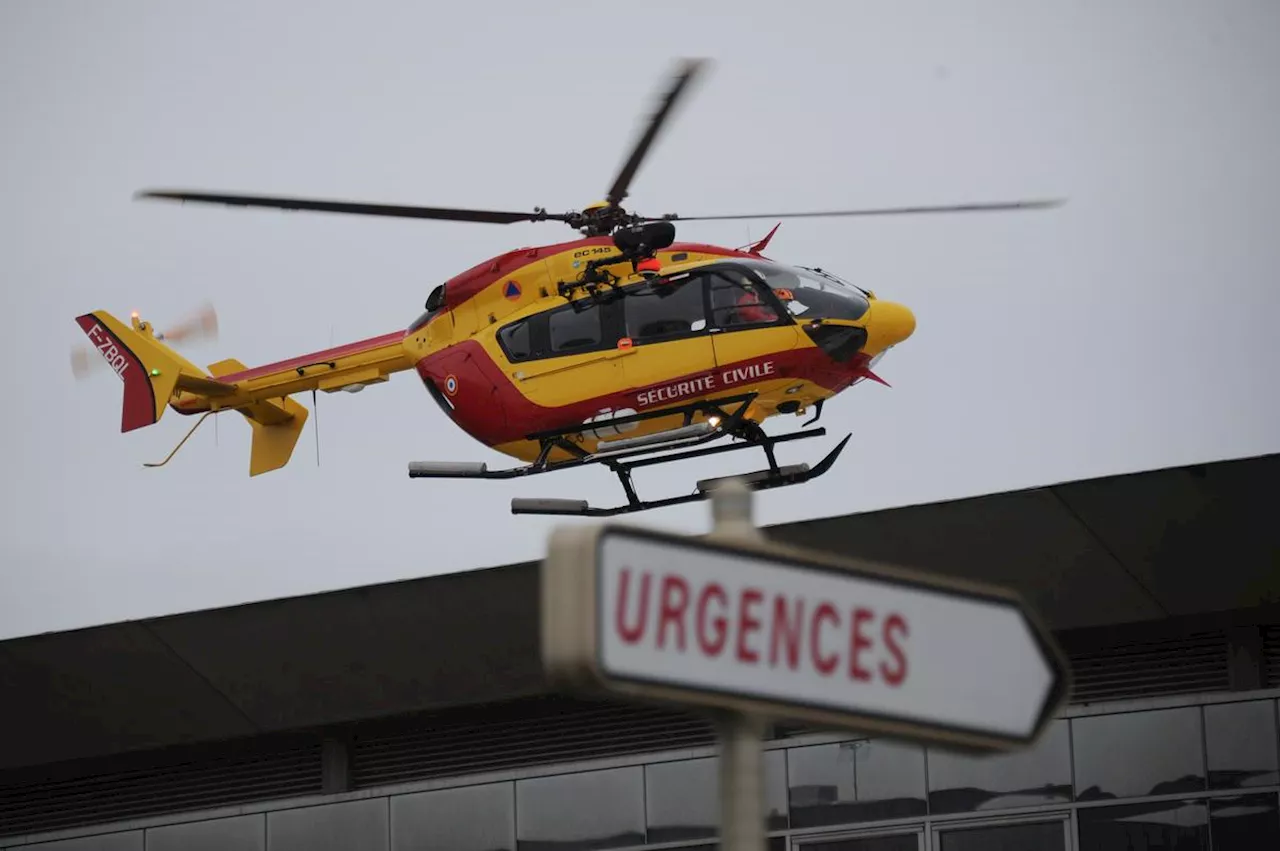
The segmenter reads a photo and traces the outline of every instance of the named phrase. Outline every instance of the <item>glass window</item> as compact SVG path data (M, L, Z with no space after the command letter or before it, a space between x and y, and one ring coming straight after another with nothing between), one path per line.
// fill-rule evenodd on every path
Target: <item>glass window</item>
M788 828L788 801L786 751L779 749L764 751L765 778L765 799L767 826L769 830L783 830Z
M713 756L699 759L648 765L645 769L645 797L649 843L673 842L717 836L720 819L719 778L719 760ZM785 777L785 756L783 750L771 750L764 753L766 818L768 830L781 830L787 827L787 811Z
M854 286L830 276L804 268L759 261L749 261L744 264L760 275L792 314L802 320L821 319L858 320L868 312L870 303L866 296Z
M527 851L576 851L640 844L645 841L644 776L642 766L630 767L522 780L516 783L518 848Z
M513 851L515 843L514 783L497 783L395 796L391 798L392 851Z
M719 765L716 757L650 765L645 768L645 794L649 842L668 842L716 836L718 830L719 818Z
M939 851L1021 851L1028 848L1037 851L1065 851L1067 845L1065 823L1060 820L1045 822L1032 822L992 825L970 828L960 827L943 831L939 835Z
M924 753L921 748L882 740L862 741L797 748L788 751L789 802L792 827L810 827L842 823L923 815L926 810Z
M563 308L551 313L549 317L550 350L558 354L567 354L579 351L590 351L600 347L602 340L602 330L601 309L596 303L588 301L580 305Z
M268 848L272 851L388 851L388 800L383 797L267 813Z
M899 743L883 739L874 739L863 743L856 749L855 768L855 789L858 802L858 818L866 820L875 820L916 816L926 814L926 775L924 750L919 746Z
M643 284L627 289L627 295L623 300L626 334L637 344L688 337L705 331L706 320L702 289L703 276L677 276L676 279Z
M532 356L532 348L530 323L527 319L503 328L499 333L500 342L510 360L515 361L525 360Z
M1034 747L1012 753L987 756L971 756L930 749L928 763L930 811L936 814L1069 802L1072 795L1069 729L1067 720L1058 720L1050 724Z
M265 851L265 816L261 814L251 815L172 825L148 829L146 833L146 851Z
M1073 730L1077 796L1080 801L1110 798L1170 794L1204 790L1205 778L1199 706L1174 709L1077 718L1072 720Z
M772 304L772 299L763 292L764 288L739 271L728 269L709 274L712 321L719 328L731 328L773 324L780 319L779 313Z
M14 848L31 849L31 851L143 851L144 847L143 830L127 832L107 834L68 839L25 846L14 846Z
M1209 784L1210 788L1219 789L1280 784L1280 774L1277 770L1277 741L1274 701L1267 700L1204 706L1204 712Z
M1210 801L1210 826L1214 851L1249 851L1280 848L1280 813L1277 808L1277 797L1273 792L1236 797L1214 799Z
M791 749L788 753L789 808L793 827L807 827L854 821L850 807L856 802L854 787L854 748L860 741L840 744L811 746Z
M1168 801L1168 802L1079 809L1078 814L1078 851L1202 851L1209 851L1208 819L1205 804L1195 802Z
M797 843L796 848L805 851L917 851L921 846L920 836L916 833L899 833L870 836L858 836L813 842Z
M671 849L666 849L666 851L719 851L720 846L717 842L678 846ZM766 847L767 851L787 851L786 846L786 838L783 836L771 836L766 838Z

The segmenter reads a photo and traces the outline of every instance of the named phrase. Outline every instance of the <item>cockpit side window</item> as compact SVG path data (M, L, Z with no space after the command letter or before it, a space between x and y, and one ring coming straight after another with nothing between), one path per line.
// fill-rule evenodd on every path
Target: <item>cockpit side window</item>
M766 292L766 288L750 278L747 274L735 269L720 269L709 274L712 323L720 328L729 329L773 325L785 319L776 306L775 299Z

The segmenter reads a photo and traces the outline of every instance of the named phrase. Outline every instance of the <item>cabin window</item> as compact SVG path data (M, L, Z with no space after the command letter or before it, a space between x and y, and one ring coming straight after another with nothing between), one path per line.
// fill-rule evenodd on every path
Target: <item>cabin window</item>
M782 316L777 307L774 296L742 272L735 270L718 270L710 276L710 298L713 322L717 327L727 329L771 325L779 322Z
M579 305L581 312L570 306L551 313L549 319L549 335L551 351L557 354L567 354L598 349L602 341L602 331L601 310L594 302Z
M527 319L504 327L499 333L499 339L502 347L511 361L521 361L532 357L532 348L530 324Z
M647 282L634 288L628 288L628 294L624 301L626 334L637 344L684 338L704 333L707 326L703 296L703 276L693 276L659 282Z

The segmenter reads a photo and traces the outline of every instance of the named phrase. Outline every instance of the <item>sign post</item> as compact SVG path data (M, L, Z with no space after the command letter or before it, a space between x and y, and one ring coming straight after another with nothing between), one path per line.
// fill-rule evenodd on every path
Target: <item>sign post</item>
M729 710L720 712L717 721L720 750L719 773L722 847L728 851L766 851L764 800L763 740L768 719L758 713ZM752 494L740 480L733 479L715 490L712 495L713 528L709 539L728 542L762 543L765 537L754 524L752 514Z
M1059 707L1069 687L1067 665L1049 633L1015 593L999 588L781 546L768 541L752 521L752 492L740 480L728 480L712 494L714 529L702 539L613 525L555 529L542 575L542 657L551 681L574 690L671 703L713 715L721 745L721 843L729 851L765 851L762 736L769 721L788 721L979 752L1011 750L1032 744Z

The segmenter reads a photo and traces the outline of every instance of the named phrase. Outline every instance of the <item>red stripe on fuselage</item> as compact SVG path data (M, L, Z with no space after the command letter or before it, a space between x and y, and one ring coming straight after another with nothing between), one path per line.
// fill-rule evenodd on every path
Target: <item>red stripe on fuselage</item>
M452 375L457 382L457 391L450 399L454 421L474 438L490 446L524 439L530 434L577 426L603 409L632 408L643 412L681 404L703 396L728 397L737 396L755 383L782 378L810 381L835 393L851 385L868 359L860 354L846 364L837 364L819 348L806 347L755 357L641 387L629 388L565 406L545 407L526 399L477 341L467 340L419 360L416 366L420 376L444 392L446 379ZM771 363L771 372L764 374L758 368Z
M235 383L283 371L334 360L402 341L405 335L402 330L383 335L308 354L302 355L283 361L272 363L217 377L219 381L226 383Z

